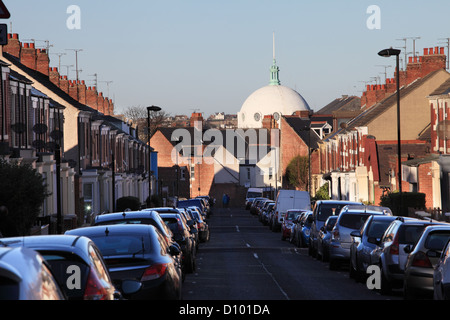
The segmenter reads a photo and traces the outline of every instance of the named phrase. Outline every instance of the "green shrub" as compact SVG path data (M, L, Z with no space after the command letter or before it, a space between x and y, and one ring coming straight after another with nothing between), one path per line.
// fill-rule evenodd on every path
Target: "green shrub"
M381 197L380 200L380 205L388 207L392 210L393 214L397 216L408 216L408 208L412 208L425 209L426 207L426 201L424 193L410 192L404 192L400 194L399 192L393 192L395 193L390 193ZM401 205L403 200L403 206Z

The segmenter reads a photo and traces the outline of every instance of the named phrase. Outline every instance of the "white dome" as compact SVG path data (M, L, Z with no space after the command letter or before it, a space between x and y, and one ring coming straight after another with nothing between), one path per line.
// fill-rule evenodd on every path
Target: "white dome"
M297 111L302 111L311 110L308 104L305 100L299 93L292 89L281 85L268 85L253 92L246 100L238 113L238 128L262 128L262 120L265 115L274 115L276 121L282 115L291 115Z

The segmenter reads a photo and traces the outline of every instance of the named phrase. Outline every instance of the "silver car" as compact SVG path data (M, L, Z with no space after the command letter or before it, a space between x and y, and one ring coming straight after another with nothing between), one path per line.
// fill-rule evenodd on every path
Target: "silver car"
M434 296L433 295L434 300L450 300L450 241L448 241L434 270L433 278Z
M425 228L430 225L438 223L412 218L402 217L398 217L393 221L385 232L380 242L377 246L371 253L371 259L372 263L380 268L381 272L381 294L389 294L393 288L403 288L404 271L409 252L405 251L405 247L409 245L415 245L420 238Z
M17 248L7 247L0 247L0 300L63 300L67 299L47 263L40 254L33 250L22 247Z
M410 252L405 268L403 291L405 299L415 298L416 294L422 293L426 294L431 298L434 290L433 281L434 269L438 262L441 255L442 251L450 238L450 225L436 225L426 227L421 237L415 246L410 245L405 248L405 250Z
M372 215L385 215L389 213L381 210L370 210L366 207L357 205L355 209L352 205L348 205L342 208L335 225L331 233L331 237L329 249L329 267L331 270L335 270L339 268L342 262L348 262L350 259L350 248L352 244L352 240L351 232L360 229L368 218Z
M367 274L367 268L372 264L370 254L376 247L384 233L392 221L397 218L393 216L377 215L372 215L367 220L360 230L356 230L350 233L353 239L350 251L350 278L353 278L358 281L363 281Z

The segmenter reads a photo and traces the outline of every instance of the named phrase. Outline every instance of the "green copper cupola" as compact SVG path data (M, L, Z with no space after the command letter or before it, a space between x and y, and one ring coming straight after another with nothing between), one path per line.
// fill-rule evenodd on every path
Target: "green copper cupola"
M270 85L280 85L279 74L279 68L276 64L275 58L273 61L273 64L270 69L271 74Z

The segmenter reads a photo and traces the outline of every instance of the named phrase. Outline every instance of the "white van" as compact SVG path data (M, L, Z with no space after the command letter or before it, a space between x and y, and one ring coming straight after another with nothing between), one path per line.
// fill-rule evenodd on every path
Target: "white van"
M311 211L311 201L309 193L307 191L293 190L279 190L275 203L274 210L274 215L272 221L272 230L276 231L280 230L283 219L284 214L290 209L296 209L308 211Z
M253 199L260 197L263 197L263 189L261 188L249 188L247 191L245 204L246 208L246 209L250 209L251 201L252 203Z

